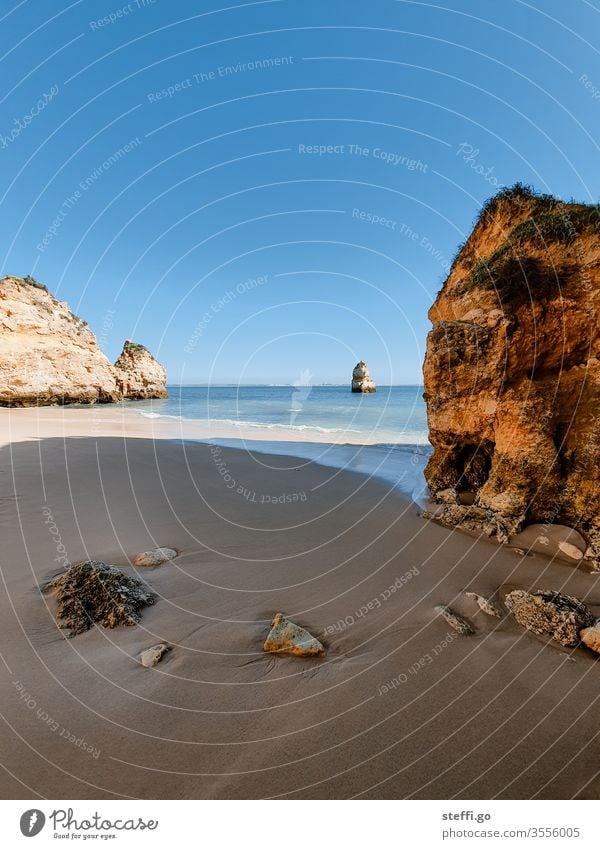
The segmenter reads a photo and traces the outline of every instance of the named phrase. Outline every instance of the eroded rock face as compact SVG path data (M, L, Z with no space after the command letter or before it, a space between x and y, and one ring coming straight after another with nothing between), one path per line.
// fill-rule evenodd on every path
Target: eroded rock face
M166 371L144 347L128 340L116 365L112 365L101 350L95 336L84 321L74 315L67 304L54 298L45 286L30 278L6 277L0 280L0 406L18 407L56 404L110 402L131 398L164 398L167 394L165 387Z
M355 367L353 371L352 382L351 386L352 392L367 393L371 393L376 391L376 386L370 375L367 365L364 361L360 361Z
M115 365L117 387L125 399L134 399L165 398L168 394L166 388L166 370L143 345L127 340L124 344L122 352Z
M0 280L0 406L29 406L53 404L107 402L120 400L121 394L116 385L114 369L99 347L95 336L84 322L72 313L67 304L54 298L43 285L25 279L6 277Z
M430 437L434 452L424 472L434 499L443 492L446 505L439 516L445 523L482 529L506 542L527 523L561 523L577 529L589 544L589 556L600 569L600 339L598 316L600 301L600 215L597 207L563 203L549 196L538 196L525 187L517 186L502 192L487 203L471 235L460 251L429 314L433 327L428 339L424 378ZM460 504L462 492L473 493L472 505Z
M550 637L566 647L576 646L580 641L580 631L594 625L595 617L584 603L573 597L559 592L540 590L532 593L522 590L514 590L506 595L505 604L520 625L537 634Z

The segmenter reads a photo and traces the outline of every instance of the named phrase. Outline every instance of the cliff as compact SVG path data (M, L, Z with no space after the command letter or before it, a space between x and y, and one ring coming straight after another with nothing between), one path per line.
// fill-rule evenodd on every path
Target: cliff
M481 529L505 542L528 522L564 523L578 529L589 543L588 557L600 568L600 379L598 313L600 302L600 216L598 207L558 201L549 195L539 196L520 184L488 200L467 242L460 249L448 276L429 313L433 328L428 337L424 379L430 438L434 451L425 472L433 497L446 505L439 515L445 523Z
M114 367L100 349L95 336L84 321L73 314L66 303L58 300L49 293L46 287L31 278L6 277L0 280L0 406L27 406L78 403L111 402L130 397L141 397L136 391L130 395L122 380L123 371ZM164 370L149 354L152 364L145 357L137 362L137 375L131 374L128 385L137 386L145 381L160 395L144 395L143 397L164 397ZM159 373L157 368L162 369L163 385L159 386L156 380ZM143 371L148 366L148 375Z
M117 385L124 397L131 399L167 398L166 381L166 370L152 355L144 346L126 339L122 352L115 364Z

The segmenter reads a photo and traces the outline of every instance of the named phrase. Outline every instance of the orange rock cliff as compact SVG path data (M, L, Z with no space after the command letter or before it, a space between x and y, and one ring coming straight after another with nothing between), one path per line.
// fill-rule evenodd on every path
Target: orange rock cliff
M564 523L578 529L588 542L587 558L600 569L600 379L598 315L600 304L600 207L563 202L519 184L489 199L467 241L460 249L448 276L428 315L434 326L428 336L424 378L430 440L435 450L424 472L433 497L444 505L438 517L447 524L482 530L506 542L528 522Z

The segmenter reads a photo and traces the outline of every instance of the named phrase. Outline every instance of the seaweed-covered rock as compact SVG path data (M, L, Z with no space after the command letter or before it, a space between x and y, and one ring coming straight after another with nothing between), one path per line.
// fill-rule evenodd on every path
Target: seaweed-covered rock
M55 591L58 605L58 618L61 623L60 628L69 629L69 637L88 631L95 623L107 628L113 628L119 625L136 625L140 620L140 610L145 607L154 603L155 597L138 579L128 576L117 568L98 561L84 561L70 567L67 571L51 580L45 590Z
M507 594L505 601L506 606L521 626L537 634L550 637L566 647L576 646L580 642L579 631L593 625L596 618L586 605L574 597L558 592L546 590L537 590L534 594L521 590L515 590Z

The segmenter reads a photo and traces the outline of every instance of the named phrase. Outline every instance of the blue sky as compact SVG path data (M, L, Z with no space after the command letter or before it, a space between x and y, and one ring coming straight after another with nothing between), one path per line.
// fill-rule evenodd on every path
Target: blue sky
M109 357L116 358L125 337L144 343L167 365L170 382L291 383L308 369L314 382L346 382L357 359L364 358L378 383L419 383L430 305L482 202L500 186L522 181L561 197L596 202L599 196L600 8L586 0L503 0L446 0L436 4L398 0L274 0L262 3L93 0L57 2L1 0L3 51L0 61L0 204L3 274L33 274L91 324Z

